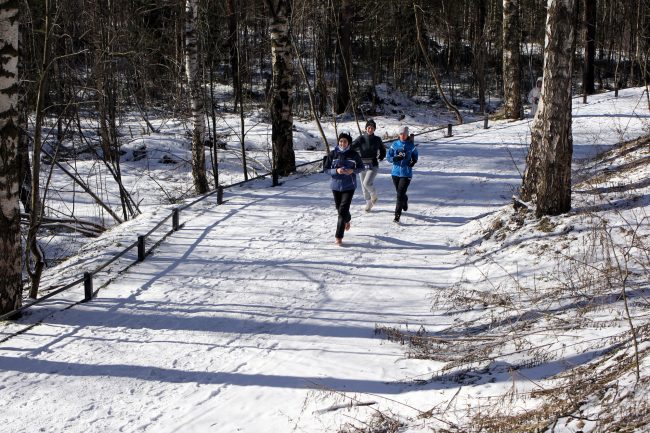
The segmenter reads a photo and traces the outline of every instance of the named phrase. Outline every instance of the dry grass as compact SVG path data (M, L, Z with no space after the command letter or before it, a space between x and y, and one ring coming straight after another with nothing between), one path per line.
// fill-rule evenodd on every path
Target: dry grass
M369 421L365 422L361 422L357 420L354 424L350 423L343 426L337 433L397 433L403 425L399 420L383 413L376 411Z
M604 154L580 174L581 178L574 191L575 210L564 216L535 220L524 205L512 212L503 211L486 224L478 242L472 241L467 266L473 276L435 294L432 302L437 310L456 318L453 326L435 333L376 325L375 333L404 346L407 357L434 360L445 364L438 373L420 383L442 381L465 385L477 383L507 363L510 375L525 374L527 368L553 363L562 363L566 353L585 354L583 360L541 380L536 391L520 393L513 389L487 403L465 408L459 424L454 424L442 407L424 413L440 422L430 429L437 432L499 432L518 433L560 431L567 428L596 432L623 432L642 431L650 425L650 380L640 367L647 369L650 346L650 216L650 182L639 174L647 172L650 164L650 135L620 146ZM536 256L543 273L534 276L499 263L510 254ZM609 338L597 331L610 327ZM470 321L463 313L473 311Z

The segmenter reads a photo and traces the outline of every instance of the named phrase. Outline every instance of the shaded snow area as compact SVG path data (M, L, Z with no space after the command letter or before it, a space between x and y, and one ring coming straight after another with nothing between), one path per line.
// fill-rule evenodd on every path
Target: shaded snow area
M592 96L586 105L574 99L574 169L573 210L565 215L537 220L524 207L514 211L511 198L519 186L532 121L476 123L455 127L453 138L438 130L416 136L420 156L409 191L409 208L398 224L392 223L395 195L385 160L376 181L380 199L368 214L360 190L354 195L351 230L346 232L343 247L334 245L336 217L327 174L297 174L273 188L267 178L227 189L221 206L213 196L181 212L182 228L164 239L142 263L133 264L133 250L95 281L95 299L82 304L83 288L76 287L28 310L19 321L0 323L0 424L3 432L442 432L578 432L649 431L649 351L650 181L650 117L643 88ZM58 266L47 270L47 282L75 278L133 241L168 215L173 205L148 206L140 217L111 229ZM400 122L393 117L377 117L378 134L391 133ZM416 133L431 129L424 117L409 116L402 119ZM316 137L314 124L301 124L299 134Z

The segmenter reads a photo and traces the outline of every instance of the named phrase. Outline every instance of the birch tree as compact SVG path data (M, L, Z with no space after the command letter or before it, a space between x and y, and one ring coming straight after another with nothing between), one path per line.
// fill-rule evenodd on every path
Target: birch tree
M536 202L536 216L557 215L570 211L571 203L572 119L571 80L573 65L572 59L575 46L575 18L576 0L548 0L543 77L540 102L533 121L530 147L526 162L526 168L522 185L522 199Z
M10 0L0 0L0 315L20 308L22 299L21 268L21 249L20 226L18 147L18 112L17 108L18 94L18 3Z
M208 191L208 182L205 170L205 153L204 146L205 124L204 101L201 85L200 74L197 31L198 13L198 4L197 0L186 0L185 41L185 62L192 114L192 172L195 190L197 194L202 194Z
M502 61L503 65L504 117L508 119L519 119L521 116L522 108L520 78L520 53L521 27L519 18L520 0L503 0L503 50Z
M293 98L294 90L292 46L290 32L291 0L265 0L271 21L270 29L271 35L272 69L273 73L271 93L272 146L273 160L273 166L279 175L286 176L295 170L295 157L292 132L293 122Z

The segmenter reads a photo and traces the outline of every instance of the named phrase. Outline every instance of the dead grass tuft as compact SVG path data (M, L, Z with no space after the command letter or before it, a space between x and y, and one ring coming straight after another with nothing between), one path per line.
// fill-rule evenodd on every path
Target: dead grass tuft
M369 421L361 423L358 420L357 423L362 425L354 425L350 423L343 426L337 433L397 433L404 424L397 419L381 412L375 412Z

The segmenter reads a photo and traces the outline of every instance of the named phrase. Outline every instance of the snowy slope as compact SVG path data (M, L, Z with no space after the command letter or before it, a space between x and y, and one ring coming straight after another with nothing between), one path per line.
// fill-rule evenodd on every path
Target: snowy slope
M587 343L626 332L624 319L616 326L590 329L590 336L567 328L555 332L549 344L563 344L562 331L581 346L527 365L531 353L517 355L517 341L505 340L490 364L465 362L454 364L453 354L484 326L486 314L509 316L508 308L492 308L492 298L513 296L504 278L520 268L522 284L549 274L549 262L535 254L535 245L511 246L508 235L482 242L487 226L500 216L507 221L507 205L520 180L531 119L515 122L497 122L484 131L482 123L459 126L448 139L440 131L418 136L420 158L409 193L409 208L399 225L392 223L394 193L386 162L376 180L381 199L371 213L364 213L361 191L357 191L352 209L352 229L346 233L343 248L333 245L336 216L326 174L295 176L274 189L265 180L226 190L225 203L217 207L215 196L181 213L184 227L165 240L148 259L114 278L91 302L61 309L82 297L81 290L68 292L15 323L0 324L0 423L6 432L322 432L359 426L392 417L402 424L401 431L421 431L458 425L492 399L512 398L512 412L535 405L534 400L516 397L557 382L552 376L603 355ZM576 158L581 160L622 140L637 138L650 130L650 120L641 89L629 89L615 99L610 93L594 97L587 105L575 104L574 142ZM72 270L90 266L106 245L119 245L123 237L145 231L170 210L168 206L109 231L81 255L63 265ZM385 339L388 330L448 339L429 360L411 346ZM471 302L460 300L460 293L480 296ZM544 343L547 334L521 344ZM648 233L648 220L641 217L642 233ZM19 334L15 332L42 319L40 323ZM477 332L460 334L474 323ZM428 125L413 125L417 133ZM650 367L644 357L644 373ZM421 416L431 410L436 416Z

